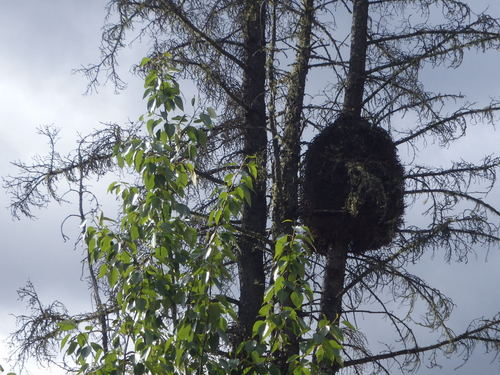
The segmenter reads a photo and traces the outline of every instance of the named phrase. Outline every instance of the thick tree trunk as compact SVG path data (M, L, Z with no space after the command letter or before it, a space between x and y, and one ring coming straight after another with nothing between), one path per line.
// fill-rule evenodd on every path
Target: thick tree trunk
M369 0L353 0L350 59L343 108L343 113L352 115L356 117L361 115L363 103L364 84L366 77L366 64L368 17ZM344 293L344 284L347 258L348 244L340 243L335 243L327 251L326 263L323 284L323 293L320 304L322 314L329 320L338 325L342 314L342 297ZM339 365L334 365L333 368L329 368L327 371L332 374L338 373Z
M320 304L322 312L328 320L338 323L340 315L342 311L342 297L345 275L345 271L347 256L347 247L343 244L339 243L332 246L327 253L326 265L323 284L323 293Z
M337 325L340 323L340 316L342 313L342 300L345 276L345 272L347 257L347 247L343 244L339 243L333 245L329 250L327 254L326 265L323 284L323 293L320 304L322 314L330 321ZM324 372L335 374L340 368L336 363L333 367L327 368L323 368Z
M243 127L243 151L245 156L256 156L258 174L254 184L251 200L251 204L244 208L242 219L242 227L245 233L254 233L258 236L265 236L267 216L266 189L267 169L267 143L265 93L266 64L265 39L266 3L252 0L246 0L245 7L243 33L245 53L245 62L242 93L242 101L246 104ZM240 273L240 294L239 319L243 335L249 337L263 300L265 281L263 250L263 244L252 237L243 234L239 244L241 252L239 261Z
M368 42L367 38L368 18L368 14L369 0L353 0L353 7L352 16L353 18L351 32L351 43L349 67L346 86L343 108L343 112L358 116L361 114L363 99L364 85L366 77L366 54Z

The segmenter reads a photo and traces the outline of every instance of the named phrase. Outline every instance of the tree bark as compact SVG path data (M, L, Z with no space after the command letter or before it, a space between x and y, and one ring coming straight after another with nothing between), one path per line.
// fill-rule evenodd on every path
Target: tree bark
M285 234L291 234L293 225L298 218L298 199L300 150L300 141L302 130L301 118L303 110L304 95L309 63L311 52L311 31L314 18L314 0L303 0L303 12L300 19L297 46L297 50L294 67L290 74L283 126L284 130L281 145L281 151L279 164L281 168L276 172L280 174L277 179L274 193L273 222L273 231L275 237ZM288 359L299 353L299 340L290 329L288 333L289 343L279 355L281 373L286 374L290 373Z
M343 113L349 113L355 116L360 116L362 107L363 99L364 85L366 77L366 55L368 43L367 37L368 21L368 14L369 0L354 0L353 3L351 35L351 42L349 66L343 108Z
M332 246L327 254L327 258L323 284L323 293L320 304L322 312L328 320L338 323L340 315L342 311L342 295L345 276L345 271L347 256L347 247L343 244L339 243Z
M340 323L340 316L342 313L342 302L347 256L347 246L341 243L337 243L330 248L327 254L326 265L323 283L323 292L320 304L320 308L323 315L331 322L337 325ZM340 368L339 364L334 364L333 367L323 368L323 370L333 374L335 374Z
M366 76L366 58L367 46L368 14L369 0L353 0L350 58L342 113L357 117L361 116L361 112L363 104L364 85ZM348 244L342 243L334 243L326 252L326 263L323 284L323 292L320 304L321 313L330 321L338 325L342 314L342 297L344 293L344 284L347 258ZM340 368L336 363L330 369L322 369L332 374L337 373Z
M286 108L284 119L281 155L281 174L280 178L281 186L276 186L274 214L275 236L291 232L291 227L298 217L298 191L299 183L298 174L300 159L300 140L302 131L301 118L303 110L304 95L307 75L309 70L309 63L311 52L311 46L312 26L314 18L314 0L303 0L304 10L300 20L300 25L297 37L298 41L294 67L289 77L288 93L286 103ZM285 223L284 220L292 220Z
M265 237L267 216L266 190L267 170L267 143L265 93L266 64L265 39L266 3L252 0L246 0L245 5L243 32L245 56L245 63L243 76L242 99L247 106L244 110L243 137L243 152L245 156L255 156L255 161L257 165L257 177L254 181L254 189L251 195L251 204L244 207L242 218L243 233L253 233ZM253 325L257 318L263 299L265 283L263 244L250 237L242 235L239 245L241 253L239 261L240 291L239 319L243 335L247 338L251 335Z

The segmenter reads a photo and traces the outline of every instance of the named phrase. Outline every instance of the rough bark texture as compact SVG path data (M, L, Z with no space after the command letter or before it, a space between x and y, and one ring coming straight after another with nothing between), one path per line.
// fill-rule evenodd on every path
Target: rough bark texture
M281 185L276 188L274 222L276 235L290 232L291 222L282 223L286 220L298 220L298 174L300 159L300 140L302 129L301 118L303 110L304 95L309 62L311 53L311 30L314 17L314 0L303 0L304 12L301 17L298 35L297 51L294 67L289 77L288 91L284 121L281 154Z
M321 300L321 310L328 320L334 322L338 322L342 306L342 294L345 275L345 268L347 257L347 246L341 243L336 243L330 250L327 255L327 264L325 271L323 286L324 293Z
M361 113L363 98L364 85L366 74L367 31L368 25L368 8L369 4L368 0L354 0L352 14L351 43L349 67L345 92L343 108L343 113L359 117ZM339 323L342 312L342 298L347 258L347 248L346 244L340 243L336 243L327 250L326 263L323 285L323 292L320 305L322 314L331 321ZM333 374L338 372L340 366L334 365L329 371Z
M328 320L338 325L340 321L340 315L342 312L342 300L347 258L347 246L341 243L337 243L329 249L326 259L326 264L323 285L323 293L320 304L321 311ZM330 368L323 367L323 372L336 374L340 368L339 364L335 364Z
M368 8L369 4L368 0L353 0L353 19L351 31L351 44L349 66L343 108L344 113L350 112L353 116L360 116L363 100L364 83L366 78L366 55L368 43L367 37L368 19Z
M266 113L265 98L265 80L266 76L265 67L266 60L265 47L265 30L266 4L251 0L245 3L245 18L243 28L243 33L245 53L245 63L243 83L242 99L246 106L244 116L243 151L245 156L256 156L258 175L254 183L254 190L252 194L251 205L244 208L242 220L242 228L245 233L254 233L258 236L264 236L266 231L267 209L266 199L267 157ZM263 245L253 237L246 235L241 238L239 245L241 252L239 263L240 271L240 295L239 318L243 333L247 338L250 334L263 300L265 276L263 261Z
M311 30L314 17L314 0L303 0L303 8L297 38L297 50L294 67L289 76L288 93L284 118L280 160L279 164L281 168L277 171L280 175L276 182L274 202L274 237L284 234L291 234L293 224L298 218L298 190L299 184L298 175L300 159L300 141L302 130L301 118L303 110L304 95L309 62L311 53ZM299 353L299 343L298 338L292 332L288 332L290 343L280 355L280 363L281 373L286 374L290 373L288 359Z

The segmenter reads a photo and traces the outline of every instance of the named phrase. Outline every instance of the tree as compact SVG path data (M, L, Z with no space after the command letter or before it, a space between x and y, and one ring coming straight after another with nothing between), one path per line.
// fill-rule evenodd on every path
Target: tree
M318 373L320 365L327 367L340 360L339 351L342 333L336 325L324 319L316 325L307 324L302 317L303 301L313 301L313 293L305 272L310 263L308 256L312 241L306 228L294 227L291 236L282 236L276 241L273 259L273 283L267 289L251 332L246 336L235 323L239 302L228 296L236 260L237 238L239 231L234 224L244 213L258 177L254 158L248 158L238 169L226 174L221 185L215 188L211 195L216 202L207 215L191 210L188 205L189 190L197 187L197 153L203 150L207 140L206 131L212 127L210 114L202 113L196 119L185 115L171 116L170 112L184 108L179 89L167 62L146 59L140 64L150 70L146 80L149 112L144 118L147 134L115 144L113 155L119 168L129 167L140 176L140 183L113 182L108 189L121 198L123 210L121 220L115 221L103 216L97 217L94 225L83 230L90 268L98 268L98 276L90 275L95 294L99 290L98 283L104 279L113 305L98 305L97 312L72 317L57 303L44 307L40 302L31 284L19 292L38 313L35 317L20 317L21 326L16 335L22 340L21 354L36 350L37 356L48 354L47 345L57 340L68 356L73 356L76 363L75 372L94 374L148 373L165 374L188 372L220 374L237 373L279 373L281 364L274 356L285 346L290 332L304 336L300 351L292 358L287 358L286 366L300 373Z
M172 53L172 62L182 68L182 75L195 81L205 104L215 107L219 115L212 125L205 113L208 138L194 165L199 184L189 192L189 211L202 217L210 215L220 202L208 193L216 186L223 185L226 172L239 169L249 157L253 157L256 175L246 203L235 223L238 255L231 271L238 275L239 282L223 284L237 306L237 344L249 341L263 305L265 288L273 286L270 275L274 250L279 238L294 238L295 224L305 219L299 197L303 186L304 141L343 115L361 116L375 126L389 131L396 146L410 145L417 156L428 140L438 140L443 147L462 137L470 125L493 123L499 106L497 99L477 108L460 94L434 93L426 90L418 75L428 66L459 67L468 48L483 51L499 48L499 20L484 13L474 14L466 2L446 0L412 1L268 1L142 1L112 0L109 5L109 14L117 14L119 21L104 28L101 62L82 70L89 76L91 89L103 73L120 88L123 83L115 71L118 53L135 24L139 35L152 41L152 64L166 51ZM427 251L444 249L448 261L466 259L478 244L498 244L498 210L486 202L486 196L474 193L478 185L492 188L500 158L489 155L479 164L460 161L446 168L433 168L404 160L405 201L407 215L425 199L428 222L420 226L400 225L391 242L382 248L359 253L326 250L328 256L311 254L304 275L313 283L313 299L302 312L313 328L324 316L337 323L345 317L353 319L366 310L389 318L402 348L373 355L362 334L346 327L343 343L344 368L360 372L369 365L372 371L387 372L387 361L397 361L403 372L418 368L423 353L464 350L468 355L476 343L483 343L487 350L498 350L498 316L475 321L461 334L454 334L447 326L452 303L438 290L407 271L406 266L422 257ZM144 136L131 129L116 128L111 142L100 148L110 136L84 140L70 163L52 158L44 165L21 165L26 174L6 182L14 193L13 212L29 214L32 205L43 205L48 197L40 190L46 184L52 197L58 198L53 183L66 173L83 196L87 177L110 171L113 143ZM415 322L442 334L445 338L429 346L421 345L413 324L390 310L379 296L383 289L399 301L425 304L427 311L422 321L412 316ZM115 295L111 292L104 304L99 297L108 286L92 281L97 310L87 316L101 319L102 348L108 345L109 326L103 316L115 313ZM276 357L282 374L289 371L287 359L301 352L301 335L290 328ZM29 323L21 332L33 333L42 340L50 330L37 333ZM351 32L346 32L340 24L345 17L352 20ZM412 116L413 126L404 128L401 116ZM139 73L149 75L151 64L136 67ZM368 309L362 303L377 301L381 309ZM321 85L313 80L318 69L323 69ZM294 300L281 300L285 307L293 308ZM97 280L93 265L89 265L91 280ZM34 344L24 340L28 354Z

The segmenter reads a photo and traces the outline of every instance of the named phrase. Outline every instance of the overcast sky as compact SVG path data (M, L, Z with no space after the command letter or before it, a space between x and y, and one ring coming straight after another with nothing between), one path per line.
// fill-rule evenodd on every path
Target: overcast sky
M143 112L142 83L139 79L130 77L128 89L115 96L112 86L102 87L98 95L84 96L86 82L84 78L70 72L81 65L97 61L101 27L104 21L104 1L91 0L0 0L0 151L0 177L17 173L8 162L18 160L28 161L33 155L47 152L46 139L36 135L36 128L42 125L52 125L61 128L61 150L70 150L78 132L83 134L99 126L100 121L123 123L130 119L134 120ZM75 207L53 204L48 209L38 212L38 220L13 221L7 208L8 198L2 189L0 196L0 233L2 237L0 281L0 340L5 339L15 326L12 314L22 313L25 307L17 301L16 289L31 280L47 303L55 299L62 301L75 312L90 305L85 283L81 282L81 251L73 249L73 241L63 243L59 227L61 220ZM472 257L468 264L445 265L439 256L425 259L414 267L417 273L448 294L458 306L451 324L459 333L472 318L493 315L500 310L500 249L492 248L487 257L485 249L478 249L476 258ZM471 55L466 58L464 68L454 72L442 71L427 72L426 77L431 85L468 93L477 101L500 96L500 57L498 52L485 55ZM443 151L434 146L424 159L431 164L444 165L459 155L469 160L477 160L485 153L498 151L500 143L500 132L493 133L490 128L477 127L469 132L467 138L452 148ZM417 374L477 374L492 375L500 373L500 365L478 348L470 362L459 370L452 371L460 362L456 358L444 363L444 370L428 370L423 366ZM133 49L126 49L122 55L122 71L126 74L131 64L139 61L142 56ZM359 322L362 329L382 342L385 334L373 321ZM492 0L474 3L490 4L490 12L500 18L500 1ZM0 363L6 367L6 347L0 343ZM44 370L34 369L33 374L57 374L56 369ZM498 188L490 201L499 206Z

